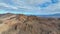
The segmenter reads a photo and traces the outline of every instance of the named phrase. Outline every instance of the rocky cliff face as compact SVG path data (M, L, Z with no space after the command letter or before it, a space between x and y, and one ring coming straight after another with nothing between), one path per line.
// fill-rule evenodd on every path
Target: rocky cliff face
M21 15L14 15L12 14L10 15L11 14L0 17L0 34L60 34L60 19L56 18L45 18L33 16L29 16Z

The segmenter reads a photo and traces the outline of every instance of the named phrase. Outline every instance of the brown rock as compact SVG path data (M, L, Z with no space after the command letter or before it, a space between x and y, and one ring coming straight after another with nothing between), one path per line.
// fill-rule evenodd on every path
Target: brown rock
M52 19L48 18L43 18L34 16L30 16L20 15L14 15L12 14L10 15L7 17L6 18L7 14L3 19L3 16L1 17L2 19L0 19L0 21L3 23L0 23L0 34L60 34L60 19L56 18L50 18Z

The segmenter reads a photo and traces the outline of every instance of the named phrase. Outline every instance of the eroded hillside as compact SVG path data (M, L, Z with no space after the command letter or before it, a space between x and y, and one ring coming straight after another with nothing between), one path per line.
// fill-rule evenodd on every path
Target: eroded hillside
M21 15L12 15L14 14L9 15L5 14L7 15L0 17L1 18L0 21L0 34L60 34L60 18L45 18L33 16L29 16Z

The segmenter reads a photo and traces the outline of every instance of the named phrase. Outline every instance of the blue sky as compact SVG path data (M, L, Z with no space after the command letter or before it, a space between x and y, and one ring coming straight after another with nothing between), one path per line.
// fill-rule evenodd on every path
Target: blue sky
M58 0L0 0L0 14L8 13L21 14L34 15L48 15L53 14L60 13L60 1Z

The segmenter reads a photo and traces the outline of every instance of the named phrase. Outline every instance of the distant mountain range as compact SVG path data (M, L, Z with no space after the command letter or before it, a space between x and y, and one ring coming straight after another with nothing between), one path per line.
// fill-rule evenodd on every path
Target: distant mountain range
M38 15L41 17L49 17L60 18L60 13L56 14L54 14L48 15Z
M33 16L44 17L55 17L60 18L60 13L57 13L57 14L45 15L26 15L29 16ZM10 15L8 14L12 15L11 13L7 13L7 14L0 14L0 17L6 15Z
M58 14L54 14L46 15L39 15L42 16L60 16L59 12Z

